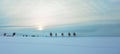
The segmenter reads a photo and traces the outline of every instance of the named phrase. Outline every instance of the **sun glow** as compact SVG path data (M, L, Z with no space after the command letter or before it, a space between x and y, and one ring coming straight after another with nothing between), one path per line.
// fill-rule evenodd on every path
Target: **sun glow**
M44 31L44 28L40 26L38 26L37 29L38 30L42 31L43 29Z

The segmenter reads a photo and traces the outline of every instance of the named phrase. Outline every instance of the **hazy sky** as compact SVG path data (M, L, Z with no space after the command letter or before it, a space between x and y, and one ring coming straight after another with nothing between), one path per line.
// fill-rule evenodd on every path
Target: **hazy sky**
M33 26L46 27L58 25L70 24L77 23L86 23L94 21L100 21L98 20L112 22L112 21L116 22L114 21L119 21L120 19L120 0L0 0L0 26L4 26L8 25L13 26Z

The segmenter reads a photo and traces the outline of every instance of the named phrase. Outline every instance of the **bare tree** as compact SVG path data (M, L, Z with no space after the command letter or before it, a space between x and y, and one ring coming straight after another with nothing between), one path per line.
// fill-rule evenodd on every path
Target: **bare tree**
M25 36L28 37L28 35Z
M16 35L15 31L12 36L15 36Z
M8 34L6 33L2 34L5 36Z
M71 36L71 33L69 31L68 36Z
M61 33L62 36L64 36L64 33Z
M52 37L53 36L51 31L50 36Z
M76 33L74 31L73 36L76 36Z
M57 36L57 33L55 33L55 36Z

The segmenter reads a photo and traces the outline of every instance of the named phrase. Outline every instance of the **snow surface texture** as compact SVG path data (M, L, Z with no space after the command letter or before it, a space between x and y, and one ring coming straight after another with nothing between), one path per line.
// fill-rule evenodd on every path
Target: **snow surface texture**
M3 38L4 37L0 38L0 54L120 54L120 37L38 37L40 38L34 37L34 38L32 37L28 37L30 38L26 37L27 38L23 37L5 37Z

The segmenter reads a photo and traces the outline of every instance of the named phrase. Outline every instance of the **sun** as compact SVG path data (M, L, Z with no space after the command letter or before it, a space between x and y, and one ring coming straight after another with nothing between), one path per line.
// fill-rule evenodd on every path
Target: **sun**
M40 30L41 31L45 29L41 26L37 26L37 28L36 26L37 30Z
M44 28L40 27L39 26L38 30L44 30Z

